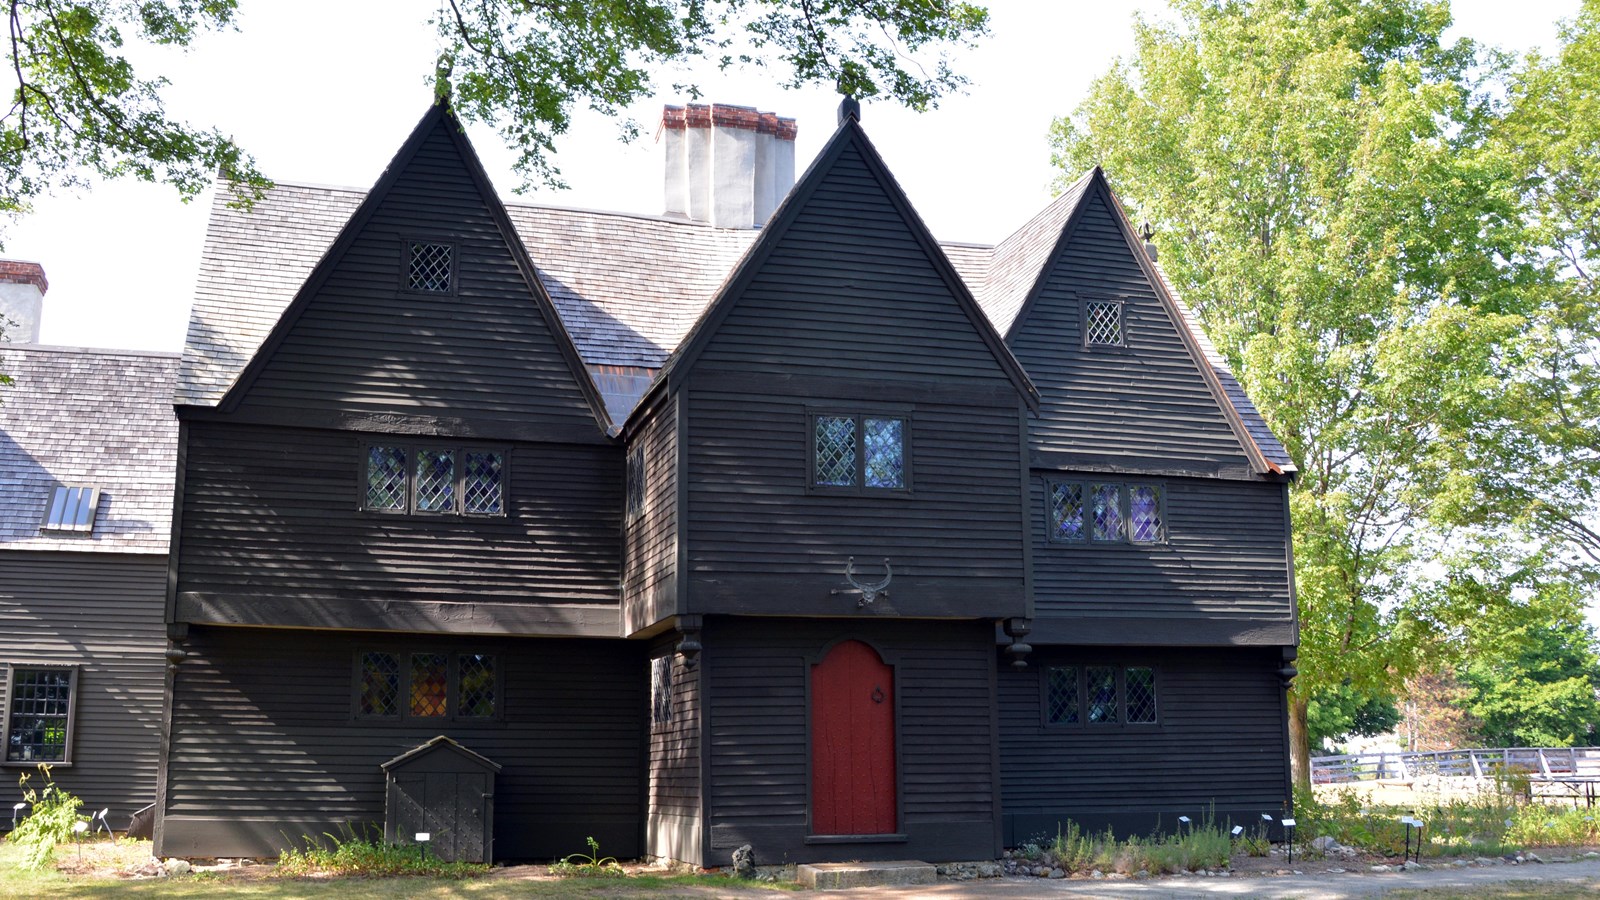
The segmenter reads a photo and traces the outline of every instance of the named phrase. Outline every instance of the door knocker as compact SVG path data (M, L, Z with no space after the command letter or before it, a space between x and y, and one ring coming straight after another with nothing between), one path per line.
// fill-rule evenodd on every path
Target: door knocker
M877 686L871 694L871 698L874 703L880 704L884 702L886 698L886 695L881 686Z

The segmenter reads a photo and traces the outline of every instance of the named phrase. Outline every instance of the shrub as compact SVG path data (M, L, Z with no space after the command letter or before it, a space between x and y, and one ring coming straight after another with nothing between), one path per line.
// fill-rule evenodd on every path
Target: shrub
M70 837L74 823L87 820L76 812L83 803L80 799L56 786L51 776L51 767L45 762L37 766L45 784L40 790L29 786L30 774L22 774L19 779L24 801L31 805L30 812L9 835L7 841L21 849L19 864L24 869L39 870L53 863L55 847Z

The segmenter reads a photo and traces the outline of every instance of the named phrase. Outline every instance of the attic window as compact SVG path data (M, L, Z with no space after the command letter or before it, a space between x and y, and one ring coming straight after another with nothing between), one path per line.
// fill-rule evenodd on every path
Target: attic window
M41 531L77 532L88 533L92 531L100 496L100 489L91 487L73 487L60 486L53 488L41 526Z
M408 241L407 246L407 288L412 291L434 293L452 293L454 284L453 273L453 246L449 244L414 241Z
M1083 305L1083 333L1086 346L1117 347L1125 347L1124 310L1124 302L1115 300L1086 300Z

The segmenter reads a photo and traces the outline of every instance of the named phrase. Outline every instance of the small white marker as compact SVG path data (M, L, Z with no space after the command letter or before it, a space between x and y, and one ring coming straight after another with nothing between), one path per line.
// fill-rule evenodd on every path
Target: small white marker
M1273 821L1273 817L1269 814L1263 813L1261 818L1265 821L1269 822Z
M82 820L80 820L73 823L71 830L76 833L82 833L88 830L88 823Z
M1234 826L1231 833L1236 837L1242 834L1244 830L1243 826L1241 825L1239 826Z
M427 832L417 832L414 837L415 841L421 843L431 841L431 833Z
M1191 821L1190 817L1186 816L1179 816L1178 819L1179 822L1185 824L1189 824Z
M1291 818L1286 818L1281 820L1281 824L1286 827L1293 828L1296 824L1295 820Z

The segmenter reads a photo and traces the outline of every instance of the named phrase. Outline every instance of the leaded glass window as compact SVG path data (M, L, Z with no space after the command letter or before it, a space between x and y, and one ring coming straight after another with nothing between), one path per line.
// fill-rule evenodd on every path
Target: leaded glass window
M672 656L664 656L651 659L651 721L653 725L665 725L673 720L672 697Z
M406 510L407 504L406 449L398 447L372 446L367 451L365 508L377 510Z
M1119 301L1105 300L1087 300L1083 306L1085 343L1091 346L1124 346L1123 302Z
M453 512L455 508L455 455L453 451L429 449L424 448L417 451L415 481L416 509L420 512Z
M495 716L496 692L495 661L493 656L482 654L459 654L458 659L458 715L471 718L491 718Z
M453 247L449 244L412 241L408 243L407 286L409 290L438 293L448 293L452 291L453 271Z
M904 430L905 420L897 418L869 418L864 418L865 485L870 488L884 488L897 489L905 487Z
M464 506L467 513L484 514L503 514L502 478L503 474L503 453L488 451L465 451L464 456L463 493Z
M1049 484L1049 538L1053 541L1080 541L1084 539L1084 486L1080 483L1054 482Z
M1105 666L1091 666L1086 668L1087 721L1092 724L1116 724L1119 720L1117 688L1117 671L1115 667Z
M1157 722L1155 681L1154 670L1148 667L1130 667L1125 670L1127 721L1131 724L1148 724Z
M1077 667L1047 667L1046 672L1046 715L1048 724L1076 724L1080 721L1078 673Z
M848 487L856 485L857 454L856 449L856 421L853 417L831 416L817 416L815 420L814 452L815 468L815 483L820 486Z
M431 653L411 654L410 674L409 714L414 717L442 717L448 713L448 672L447 657L443 654Z
M69 762L69 736L76 672L74 668L34 668L12 667L9 671L5 709L5 761L10 762Z
M645 489L644 454L643 446L635 446L630 451L627 458L625 475L626 507L626 519L631 523L643 514Z
M1121 486L1116 484L1095 484L1091 486L1092 509L1092 534L1095 541L1117 541L1123 538L1121 494Z
M401 674L400 658L395 653L381 652L368 652L361 655L359 690L359 714L363 716L382 717L396 717L400 716Z
M1161 487L1153 485L1131 485L1129 489L1130 499L1129 530L1131 541L1149 543L1164 541L1164 525L1162 515L1162 504Z

